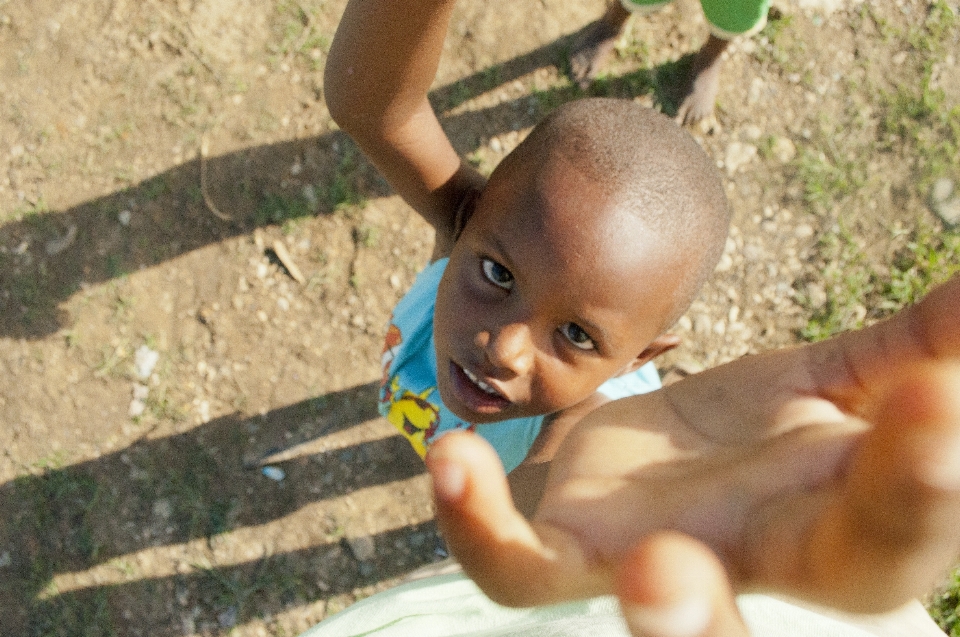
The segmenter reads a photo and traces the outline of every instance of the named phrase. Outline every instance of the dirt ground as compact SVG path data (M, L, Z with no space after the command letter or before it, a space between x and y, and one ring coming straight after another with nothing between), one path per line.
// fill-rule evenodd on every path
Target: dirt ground
M0 0L0 445L0 628L4 635L290 636L444 554L434 526L422 462L375 412L381 335L391 308L426 262L433 241L425 225L400 201L331 121L323 101L322 67L345 0L30 0ZM725 68L716 124L692 130L724 173L736 216L726 253L706 289L677 327L686 343L660 364L663 373L684 374L829 330L870 322L890 310L849 275L869 271L864 287L921 237L938 237L945 230L924 203L935 178L960 179L954 151L960 132L936 116L960 105L960 37L956 1L869 0L845 4L778 1L762 34L735 45ZM561 102L583 95L563 73L571 38L604 9L602 1L517 0L499 3L460 0L432 98L459 152L488 172L544 114ZM682 0L653 16L633 21L608 72L586 94L622 96L675 112L674 85L707 32L697 3Z

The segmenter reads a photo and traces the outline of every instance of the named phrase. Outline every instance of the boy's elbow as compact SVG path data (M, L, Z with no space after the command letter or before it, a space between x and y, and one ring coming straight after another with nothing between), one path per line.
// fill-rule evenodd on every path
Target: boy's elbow
M328 111L331 117L341 129L349 133L354 124L354 120L358 111L356 98L347 87L348 83L343 81L344 74L350 72L332 60L325 68L323 83L324 89L324 97Z

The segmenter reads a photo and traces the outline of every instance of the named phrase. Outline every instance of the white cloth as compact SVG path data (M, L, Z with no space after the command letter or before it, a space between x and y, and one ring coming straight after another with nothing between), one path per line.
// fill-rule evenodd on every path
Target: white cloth
M580 637L630 637L615 598L604 597L552 606L523 609L506 608L493 603L462 573L427 578L403 584L360 601L308 630L301 637ZM754 637L874 637L863 629L771 597L759 595L742 595L736 601Z

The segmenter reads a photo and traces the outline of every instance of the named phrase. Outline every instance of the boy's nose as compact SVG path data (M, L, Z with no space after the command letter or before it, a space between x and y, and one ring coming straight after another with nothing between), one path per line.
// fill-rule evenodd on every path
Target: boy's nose
M517 375L522 375L529 371L533 363L534 355L528 327L522 324L515 323L503 326L496 332L481 332L477 338L477 344L483 348L489 361L496 367L506 369Z

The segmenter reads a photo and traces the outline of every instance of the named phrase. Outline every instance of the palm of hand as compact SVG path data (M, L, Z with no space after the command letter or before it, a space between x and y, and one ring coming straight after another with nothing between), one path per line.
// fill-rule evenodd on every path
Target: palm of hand
M438 519L453 549L467 571L490 596L509 605L531 605L612 592L617 567L631 547L654 531L673 528L703 541L724 560L735 587L771 589L854 611L886 610L924 592L956 555L960 542L960 342L955 328L960 312L960 279L956 279L914 309L873 328L805 348L750 358L700 374L657 393L614 402L589 415L564 443L553 462L550 479L532 526L514 511L495 456L468 440L450 441L469 466L464 497L454 504L438 500Z

